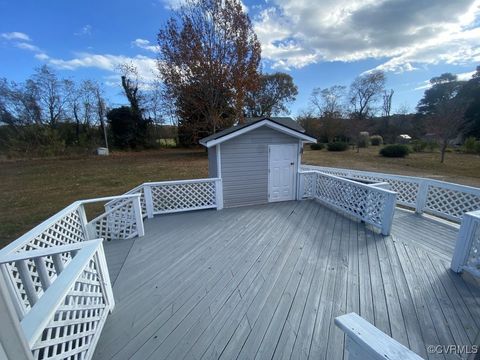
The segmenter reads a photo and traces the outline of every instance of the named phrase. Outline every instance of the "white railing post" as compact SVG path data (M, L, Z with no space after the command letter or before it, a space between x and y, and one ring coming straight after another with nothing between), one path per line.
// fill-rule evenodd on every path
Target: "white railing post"
M423 214L428 195L428 193L429 181L426 179L422 179L420 182L416 199L415 208L415 213L419 214Z
M394 215L396 204L396 194L389 193L388 195L387 193L387 201L386 199L383 215L381 231L382 234L387 236L390 235L393 222Z
M132 199L132 202L133 206L136 225L137 233L137 237L141 237L145 235L143 219L142 208L141 206L140 195L136 198Z
M148 184L144 184L143 186L145 201L147 216L149 219L154 217L153 197L152 196L151 186Z
M30 350L26 339L20 325L14 304L11 298L7 283L8 279L4 278L3 274L0 273L0 343L0 359L3 352L7 359L29 360L34 359Z
M304 179L304 175L303 173L299 171L297 174L298 178L297 184L298 183L296 200L302 200L304 192L304 188L305 184Z
M104 294L106 295L106 299L109 307L109 311L112 312L115 306L115 302L112 287L108 269L105 255L103 245L103 243L98 246L96 255L99 266L99 276L100 276Z
M87 218L85 209L84 204L80 203L77 209L80 219L82 225L85 233L85 236L87 240L91 240L96 238L95 233L95 229L91 229L93 228L88 224L88 220Z
M223 209L223 183L221 178L219 178L215 180L215 194L216 200L215 198L216 203L216 207L218 211L219 210Z
M467 213L463 216L457 239L454 254L451 263L451 268L454 272L458 273L462 272L467 261L472 247L477 229L480 233L480 210L476 211Z

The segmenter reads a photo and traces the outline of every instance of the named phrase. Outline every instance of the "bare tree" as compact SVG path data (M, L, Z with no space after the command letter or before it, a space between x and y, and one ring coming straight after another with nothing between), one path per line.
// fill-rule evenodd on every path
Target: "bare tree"
M427 119L427 126L430 132L434 133L440 146L441 157L439 162L444 163L446 150L450 142L451 141L457 138L465 122L464 116L466 108L468 107L468 103L458 98L452 97L451 99L447 99L437 104L435 110Z
M24 84L18 84L14 82L9 82L5 79L0 79L0 122L15 127L30 124L41 124L41 110L35 95L35 90L31 81L28 81Z
M41 66L43 67L38 68L32 78L32 82L31 84L36 96L38 102L42 110L43 117L50 126L54 127L60 121L67 99L64 93L64 83L59 79L54 71L46 65Z
M106 103L101 86L97 83L94 83L93 89L93 93L95 98L97 118L103 135L104 141L104 145L108 150L108 141L106 125L105 121L106 115Z
M384 90L383 95L383 103L382 110L383 114L381 114L385 117L389 117L391 112L392 100L394 92L394 90L392 89L388 90L390 91Z
M346 88L345 86L337 85L330 86L332 87L322 89L320 88L315 88L312 92L310 101L315 108L317 109L319 116L341 117L344 110L344 103Z
M350 86L350 92L349 97L354 117L360 120L365 120L374 110L374 106L384 89L386 79L383 71L373 71L356 78Z
M125 63L119 66L119 70L121 71L121 82L124 93L127 98L129 102L133 117L139 121L139 122L143 121L143 113L141 103L143 101L141 93L139 90L139 86L140 80L137 67L132 63Z
M239 0L186 0L168 21L166 27L158 32L158 41L160 52L158 62L158 68L168 96L176 106L177 110L182 116L182 121L191 120L189 126L196 127L198 123L204 122L209 132L223 126L225 115L233 112L237 120L243 123L243 113L246 94L257 88L259 79L257 70L260 62L260 44L254 32L250 21Z

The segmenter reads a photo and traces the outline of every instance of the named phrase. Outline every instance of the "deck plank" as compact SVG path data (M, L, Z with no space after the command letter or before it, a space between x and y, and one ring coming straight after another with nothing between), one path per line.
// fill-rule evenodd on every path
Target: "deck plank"
M145 222L145 237L127 242L110 242L105 244L107 261L114 286L116 308L108 319L94 355L94 359L276 359L346 359L343 334L332 322L336 316L353 311L424 358L445 358L437 354L426 354L426 344L471 344L480 328L480 290L478 286L451 272L448 268L458 229L406 211L397 210L391 236L381 236L363 224L341 215L313 201L302 201L253 206L216 211L210 210L160 216Z

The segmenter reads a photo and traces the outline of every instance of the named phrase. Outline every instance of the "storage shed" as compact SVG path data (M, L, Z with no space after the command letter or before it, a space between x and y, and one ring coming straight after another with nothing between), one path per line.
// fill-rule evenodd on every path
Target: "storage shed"
M231 207L279 201L295 200L297 195L297 175L301 160L301 155L304 142L316 142L316 139L306 134L304 129L296 122L290 118L282 117L249 119L243 124L229 128L202 139L200 143L208 148L209 177L218 177L222 179L223 187L223 203L225 207Z

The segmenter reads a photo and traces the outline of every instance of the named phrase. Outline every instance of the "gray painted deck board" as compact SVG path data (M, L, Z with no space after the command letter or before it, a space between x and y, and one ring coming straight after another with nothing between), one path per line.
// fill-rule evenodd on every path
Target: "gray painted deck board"
M477 285L452 272L448 268L458 229L405 211L397 210L391 236L385 237L370 231L364 224L353 221L312 201L301 201L235 208L219 211L211 210L161 216L145 221L146 237L120 242L105 243L107 261L114 286L116 307L108 319L94 355L94 359L308 359L341 359L346 357L343 333L332 324L335 316L354 311L403 344L425 358L444 358L426 352L426 344L471 344L480 329L480 290Z

